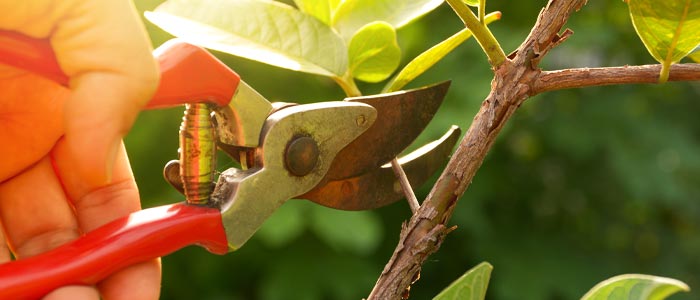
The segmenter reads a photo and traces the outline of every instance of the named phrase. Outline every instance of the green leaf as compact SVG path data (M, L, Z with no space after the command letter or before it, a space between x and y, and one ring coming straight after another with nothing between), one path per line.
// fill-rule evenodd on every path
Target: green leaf
M344 250L363 255L370 253L378 246L383 234L380 220L376 213L372 211L343 211L333 210L318 206L314 206L311 211L310 225L312 230L327 244L333 248L340 251Z
M395 76L387 84L382 92L393 92L401 89L407 84L429 69L472 35L471 31L466 28L427 50L419 55L410 62ZM501 18L501 12L494 12L486 16L485 21L488 24Z
M688 57L697 63L700 63L700 46L699 46L695 48L695 50L688 55Z
M694 0L628 0L629 9L634 27L648 51L663 66L659 81L664 83L667 79L670 65L679 61L693 50L700 42L700 1Z
M294 2L299 9L303 12L315 17L321 21L326 24L330 24L332 14L334 13L336 9L340 2L340 0L294 0Z
M349 40L358 29L371 22L376 21L383 21L388 23L398 29L425 14L431 11L441 4L444 0L413 0L409 1L405 0L346 0L341 2L332 18L332 24L338 31L345 40Z
M481 300L485 298L486 292L490 278L491 273L493 269L492 265L486 262L482 262L482 263L471 269L451 284L432 300Z
M387 78L393 73L400 63L401 51L398 44L395 30L390 24L380 21L376 21L368 24L360 29L352 38L349 43L348 55L349 57L350 71L355 78L368 82L378 82Z
M690 289L686 284L676 279L638 274L626 274L613 277L598 284L582 297L582 300L661 300L679 291L689 291Z
M147 19L172 34L202 46L276 66L292 70L328 76L339 76L347 72L347 50L343 40L327 25L313 17L283 3L265 0L169 0L159 6L152 12L146 12Z
M478 7L480 4L480 0L463 0L464 3L470 6L474 7Z

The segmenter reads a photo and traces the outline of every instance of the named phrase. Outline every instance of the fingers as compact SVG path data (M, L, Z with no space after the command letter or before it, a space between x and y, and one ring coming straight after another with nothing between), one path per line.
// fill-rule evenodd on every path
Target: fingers
M157 66L151 53L150 42L131 2L123 0L109 0L95 1L73 0L74 4L70 9L70 15L75 17L63 19L51 37L51 42L62 68L71 79L70 86L73 93L65 107L65 136L70 153L75 157L73 169L85 180L95 185L103 184L109 181L113 166L122 138L131 126L137 114L156 89L158 78Z
M0 28L15 30L36 38L49 38L60 66L70 78L70 87L73 92L64 109L66 139L71 153L75 157L76 165L72 168L87 181L97 185L106 183L109 179L114 159L121 139L131 126L137 114L156 89L158 80L158 72L148 37L131 1L125 0L72 0L58 1L52 0L18 1L0 0L0 11L6 12L0 20Z
M82 230L89 231L140 209L139 197L123 144L120 143L114 166L113 179L109 185L95 185L84 181L80 175L70 171L75 162L71 154L66 141L60 140L52 152L52 156L66 192L73 203L78 221ZM100 291L105 299L158 299L160 288L160 265L158 259L126 268L114 274L99 284Z
M8 262L12 259L11 258L10 252L5 238L4 229L2 226L2 222L0 222L0 264L3 263Z
M0 182L17 174L28 166L32 165L47 154L58 139L63 134L62 117L62 112L63 103L69 95L68 90L52 82L33 74L21 71L15 68L0 66L0 141L5 141L0 149L0 178Z
M60 184L54 173L49 158L44 158L24 172L0 184L0 216L7 235L8 243L18 259L31 256L50 250L78 237L79 231L72 209L66 200ZM71 287L66 290L58 289L56 293L74 299L98 299L96 289L89 287Z

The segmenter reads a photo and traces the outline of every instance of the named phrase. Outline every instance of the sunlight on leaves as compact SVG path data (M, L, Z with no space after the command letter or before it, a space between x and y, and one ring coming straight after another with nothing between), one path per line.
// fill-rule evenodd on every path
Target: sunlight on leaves
M327 76L343 75L347 70L347 52L344 41L327 25L312 16L305 14L291 6L279 2L262 0L170 0L160 5L152 12L146 12L146 18L169 33L201 46L287 69Z
M668 78L668 73L670 69L670 65L679 61L693 50L700 42L700 1L694 0L668 0L664 1L648 0L628 0L629 10L635 30L650 53L663 66L659 81L664 83Z
M332 14L334 13L337 7L341 1L339 0L294 0L294 2L299 9L303 12L315 17L321 21L326 24L330 24Z
M598 284L582 297L583 300L662 300L675 293L681 291L689 291L690 289L686 284L676 279L639 274L626 274L613 277Z
M471 269L452 283L444 290L432 300L481 300L485 298L493 266L487 262L482 262L482 263Z
M386 79L393 73L400 63L401 51L398 45L396 33L393 27L388 23L379 21L368 24L357 31L357 32L350 41L348 52L350 64L350 70L354 77L360 80L368 82L378 82Z
M343 0L332 18L332 24L338 31L345 40L349 40L358 29L371 22L376 21L383 21L391 24L394 28L398 29L416 19L431 11L443 3L443 0L413 0L409 1L403 0Z
M425 72L442 59L453 50L472 35L469 29L465 28L447 39L432 47L419 55L410 62L395 76L387 84L382 92L391 92L400 90L407 84ZM486 16L485 21L488 24L501 18L501 12L494 12Z

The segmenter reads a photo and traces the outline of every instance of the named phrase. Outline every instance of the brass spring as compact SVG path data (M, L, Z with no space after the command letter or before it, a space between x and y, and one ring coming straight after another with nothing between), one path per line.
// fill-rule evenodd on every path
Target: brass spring
M185 197L187 202L193 204L207 204L214 187L216 154L215 137L215 130L210 117L210 110L207 104L199 103L187 104L182 123L180 128L179 135L180 148L179 152L180 166L180 173L183 184Z

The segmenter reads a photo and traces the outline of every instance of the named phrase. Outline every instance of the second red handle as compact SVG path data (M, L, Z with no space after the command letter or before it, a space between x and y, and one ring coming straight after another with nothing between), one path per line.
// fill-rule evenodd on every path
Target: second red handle
M219 209L180 204L176 204L143 210L107 224L74 241L48 252L35 256L10 262L0 265L0 299L38 299L57 288L68 285L94 285L111 274L127 266L169 254L186 246L195 244L205 247L212 253L223 254L229 251Z

